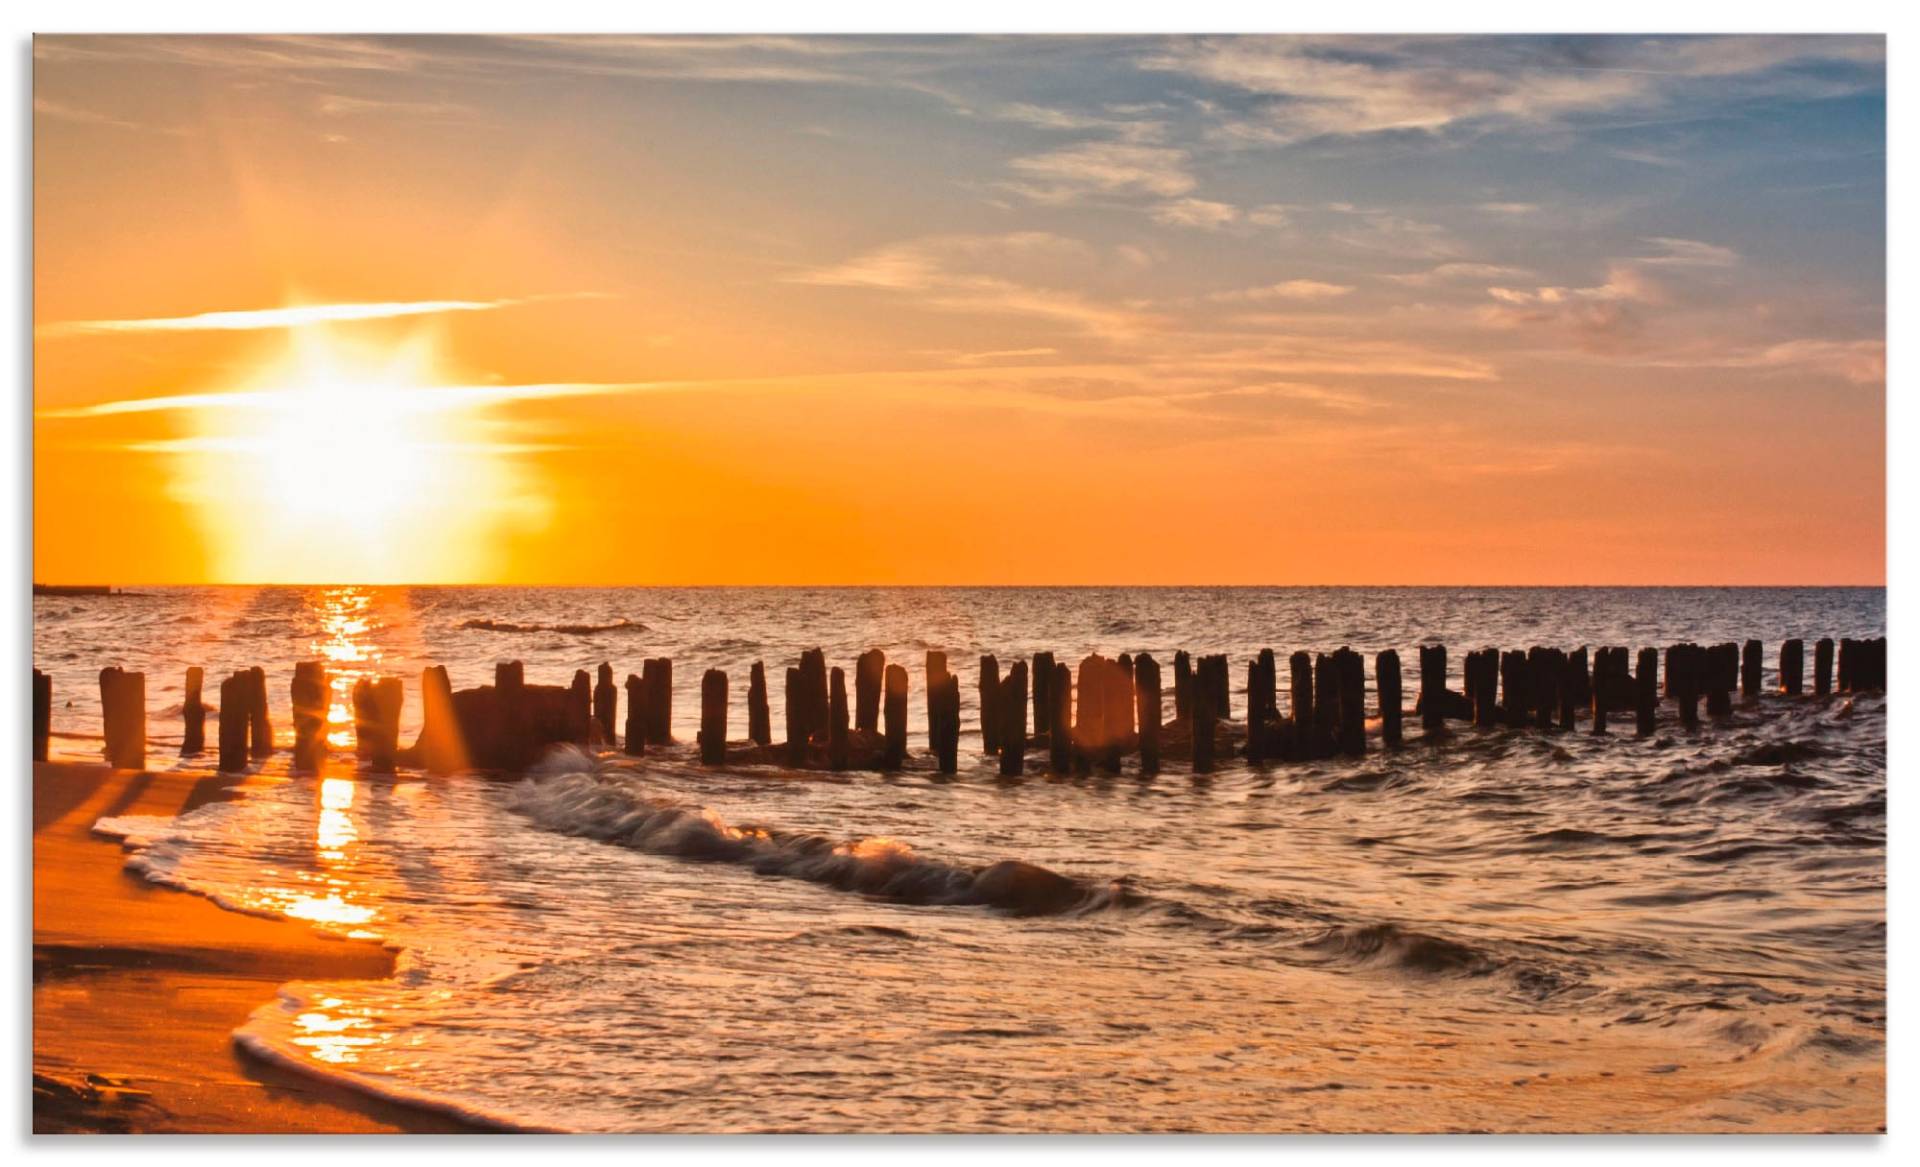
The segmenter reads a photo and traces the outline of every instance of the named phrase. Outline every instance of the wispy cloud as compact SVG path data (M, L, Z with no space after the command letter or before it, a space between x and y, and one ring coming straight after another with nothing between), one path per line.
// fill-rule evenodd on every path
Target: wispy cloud
M395 414L426 414L491 407L521 401L619 395L686 388L693 383L672 381L627 382L555 382L520 384L436 385L390 391L383 407ZM246 391L208 392L119 399L76 406L36 411L36 419L71 420L141 414L184 412L271 412L296 406L307 407L312 400L310 390L268 389Z
M1268 301L1275 300L1318 301L1347 296L1356 289L1352 286L1308 279L1293 279L1263 286L1215 293L1207 298L1220 302Z
M488 311L555 298L586 298L588 294L576 294L563 297L534 297L480 301L448 300L369 302L294 305L262 309L215 311L177 317L61 321L38 326L36 336L55 337L127 333L265 330L448 313Z
M1196 187L1196 180L1187 168L1187 154L1180 149L1123 142L1086 142L1038 155L1016 158L1008 165L1025 178L1005 185L1039 204L1064 204L1092 195L1155 196L1165 199L1185 195Z

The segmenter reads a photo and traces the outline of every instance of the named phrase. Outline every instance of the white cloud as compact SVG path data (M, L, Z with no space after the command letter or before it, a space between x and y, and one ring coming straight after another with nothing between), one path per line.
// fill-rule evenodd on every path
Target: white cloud
M1009 165L1028 180L1009 184L1010 188L1039 204L1064 204L1092 195L1153 196L1171 199L1188 194L1197 184L1187 169L1187 154L1179 149L1122 142L1086 142L1047 153L1014 159Z

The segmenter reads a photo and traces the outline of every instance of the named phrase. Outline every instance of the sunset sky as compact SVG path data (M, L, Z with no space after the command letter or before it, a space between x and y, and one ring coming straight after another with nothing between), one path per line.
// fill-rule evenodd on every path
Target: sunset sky
M34 574L43 582L990 583L1882 583L1885 573L1885 43L1876 38L39 38L34 45Z

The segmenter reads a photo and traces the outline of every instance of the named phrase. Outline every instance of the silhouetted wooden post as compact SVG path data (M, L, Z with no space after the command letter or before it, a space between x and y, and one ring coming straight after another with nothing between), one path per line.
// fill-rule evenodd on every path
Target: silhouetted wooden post
M1659 656L1658 649L1644 648L1638 652L1635 692L1636 735L1642 738L1654 734L1659 690L1658 672Z
M610 745L616 740L616 727L618 692L614 682L614 673L610 662L603 662L598 666L596 683L593 693L593 709L594 719L600 727L602 741Z
M865 732L878 732L881 693L886 662L884 652L878 649L871 649L857 656L855 668L855 728Z
M372 699L377 727L369 757L369 769L376 773L390 773L395 772L400 720L404 704L404 685L399 677L380 677L372 684Z
M101 670L99 677L102 706L106 761L115 769L144 770L145 752L145 715L144 674L110 666Z
M1388 748L1399 748L1402 743L1402 722L1403 716L1401 667L1397 651L1390 649L1376 653L1376 685L1380 702L1383 745Z
M1213 689L1207 684L1190 684L1191 769L1194 774L1210 774L1214 769L1216 719Z
M830 701L828 735L828 759L830 768L837 771L847 770L850 765L849 722L849 709L845 673L841 667L834 667L830 674ZM860 665L856 662L856 682Z
M1245 753L1248 763L1256 765L1263 763L1266 757L1264 726L1258 708L1257 695L1260 683L1260 668L1258 660L1248 661L1246 673L1246 685L1249 696Z
M495 722L492 733L477 731L471 744L472 762L480 768L510 768L512 764L518 763L528 741L531 711L527 708L523 661L495 662Z
M926 709L928 744L929 751L937 757L942 755L944 742L942 736L944 725L937 706L938 699L943 690L942 680L948 675L946 653L928 649L925 658Z
M1313 660L1305 650L1292 653L1289 658L1290 677L1289 684L1291 735L1295 757L1311 757L1311 749L1314 700L1313 691Z
M365 676L355 679L350 691L350 701L353 717L356 756L363 759L370 757L376 728L374 723L376 715L374 706L372 680Z
M1738 682L1740 667L1740 646L1730 642L1714 645L1704 650L1704 673L1707 713L1714 717L1726 717L1732 713L1731 692Z
M938 707L941 730L936 754L938 770L943 774L957 773L957 758L959 731L959 678L951 672L945 672L940 677L936 691L929 694L929 703Z
M1029 681L1032 692L1033 730L1037 734L1050 725L1052 705L1051 686L1056 661L1054 652L1044 651L1034 653L1029 673Z
M885 730L883 768L887 770L898 770L904 762L906 746L907 720L908 676L903 666L892 664L886 666L884 677L884 716ZM1021 698L1024 703L1024 691Z
M249 679L246 712L249 736L249 754L254 760L263 759L272 755L275 751L268 705L266 676L263 668L255 666L246 671Z
M566 739L583 748L590 747L594 722L593 707L593 686L591 677L584 669L576 670L566 700Z
M1832 638L1826 637L1816 641L1814 656L1814 694L1819 697L1829 696L1832 691L1832 686L1835 644Z
M1501 652L1499 659L1502 705L1506 725L1510 728L1524 727L1528 722L1531 708L1530 689L1526 675L1527 654L1517 650Z
M1134 690L1142 774L1150 775L1157 773L1160 767L1160 742L1162 719L1162 693L1160 669L1152 655L1144 653L1134 659Z
M1192 716L1192 703L1193 674L1190 654L1184 650L1178 650L1174 657L1176 721L1186 721Z
M1741 664L1741 694L1743 702L1751 703L1759 699L1762 680L1762 642L1757 639L1747 639L1743 645Z
M804 708L804 724L809 738L824 737L827 731L829 715L828 671L823 649L815 648L802 652L800 662Z
M1564 731L1570 731L1576 728L1577 712L1587 699L1585 691L1588 687L1586 665L1586 651L1584 647L1576 653L1557 651L1559 670L1558 686L1559 728Z
M1002 703L1000 771L1001 776L1021 776L1024 772L1024 758L1027 742L1028 669L1025 661L1015 661L1010 667L1002 685Z
M219 689L218 740L218 770L224 773L239 773L246 770L251 678L244 672L233 674L221 681Z
M1332 655L1336 671L1339 699L1339 748L1342 753L1356 757L1364 755L1366 747L1364 690L1365 686L1363 658L1349 647L1344 646Z
M292 763L295 772L317 772L323 765L326 753L326 721L328 702L328 682L323 663L317 661L302 661L295 664L290 693L295 738Z
M800 693L802 682L799 667L790 667L786 670L785 699L785 742L789 765L797 768L805 762L808 744Z
M748 695L749 739L762 746L771 745L770 712L767 689L765 667L763 661L756 661L751 665Z
M1073 755L1072 724L1073 720L1072 671L1066 664L1056 662L1053 666L1051 679L1048 686L1049 767L1054 774L1066 774L1072 771Z
M1314 660L1314 713L1310 757L1317 758L1331 757L1339 749L1339 713L1341 684L1338 666L1330 654L1316 653Z
M205 750L205 737L204 730L205 708L202 697L204 673L202 667L194 666L186 669L185 682L185 695L182 706L183 724L183 734L180 754L184 757L196 755Z
M624 683L627 700L627 712L623 745L624 752L630 756L645 756L645 727L646 705L644 683L639 675L629 674Z
M1699 723L1698 704L1702 679L1699 659L1696 654L1697 647L1689 642L1670 647L1667 658L1669 688L1678 708L1683 728L1696 729Z
M1533 724L1541 729L1553 729L1558 704L1559 668L1555 650L1534 645L1527 654L1526 674L1528 682L1529 700L1534 712Z
M468 765L463 730L457 718L449 676L444 666L429 666L423 670L421 679L423 716L422 730L417 741L422 764L429 773L442 774L453 772ZM226 721L224 704L221 721Z
M1441 703L1446 680L1446 649L1444 645L1422 645L1418 647L1420 682L1419 702L1423 732L1431 734L1444 729L1445 713ZM1468 687L1470 696L1472 687L1469 679Z
M1106 720L1110 707L1102 666L1105 661L1097 654L1091 654L1081 660L1077 668L1076 687L1079 696L1073 733L1074 742L1079 749L1084 762L1090 762L1105 754L1109 738Z
M1609 679L1613 665L1613 648L1603 646L1595 651L1595 669L1590 694L1590 703L1592 722L1591 733L1604 735L1607 731L1611 696Z
M47 762L50 734L52 700L51 675L35 668L33 672L33 726L32 757L35 762Z
M1111 693L1112 704L1108 722L1115 734L1117 747L1124 746L1124 739L1132 737L1135 733L1134 686L1134 660L1129 654L1122 653L1116 660L1111 682ZM1221 661L1224 668L1225 657Z
M983 753L994 755L998 753L1000 744L999 725L1003 716L1002 704L999 695L1001 681L997 659L990 653L981 656L978 689L980 717Z
M1780 652L1780 674L1781 692L1790 696L1802 696L1804 681L1804 652L1802 639L1795 638L1783 641Z
M710 668L703 674L702 687L701 726L699 733L700 754L703 764L710 765L724 764L727 727L728 682L726 672Z
M1479 728L1494 728L1500 721L1498 686L1503 655L1497 649L1489 648L1469 655L1477 660L1474 677L1470 683L1474 725Z
M1229 663L1226 654L1213 654L1203 659L1205 682L1212 687L1215 703L1216 716L1223 720L1231 720L1231 700Z

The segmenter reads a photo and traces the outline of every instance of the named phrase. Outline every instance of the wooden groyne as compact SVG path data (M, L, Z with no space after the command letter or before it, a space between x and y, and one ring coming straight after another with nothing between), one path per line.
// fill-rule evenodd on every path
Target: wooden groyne
M1405 749L1408 712L1421 726L1414 743L1443 743L1461 730L1562 733L1586 724L1594 735L1624 730L1629 712L1638 738L1655 734L1663 704L1684 732L1736 716L1736 708L1759 709L1768 701L1820 700L1886 690L1886 638L1816 640L1812 695L1807 696L1804 640L1781 641L1777 686L1763 693L1761 640L1645 647L1474 649L1464 654L1461 692L1450 689L1445 645L1420 645L1415 705L1405 709L1399 651L1383 650L1372 658L1374 701L1367 699L1367 661L1351 648L1287 654L1283 688L1279 653L1266 648L1244 663L1243 701L1235 710L1227 655L1174 653L1173 718L1167 721L1160 664L1149 654L1086 655L1072 668L1051 651L1002 665L989 653L978 661L978 748L1008 778L1024 774L1032 760L1050 773L1119 773L1129 757L1148 775L1173 758L1204 775L1235 756L1256 765L1363 756L1371 749ZM443 666L422 673L423 729L410 747L397 742L406 693L401 677L360 677L351 688L355 755L374 773L405 766L436 772L523 770L559 743L642 755L671 745L673 661L656 656L625 677L625 723L610 661L563 684L528 684L521 661L498 662L493 683L454 691ZM908 767L908 670L875 648L856 657L851 702L845 672L814 648L785 670L785 737L772 741L765 663L750 666L746 739L731 739L728 674L711 668L702 675L697 757L705 765L759 764L804 769L893 771ZM204 718L218 717L218 769L237 773L274 753L264 669L240 669L219 682L217 711L202 700L203 669L186 670L181 753L191 757L205 750ZM98 674L105 757L116 768L143 769L146 761L145 674L109 666ZM318 772L328 763L330 680L322 661L297 662L290 685L294 772ZM940 774L957 773L963 736L961 680L938 650L925 654L926 757ZM33 670L33 759L45 761L54 713L52 677Z

